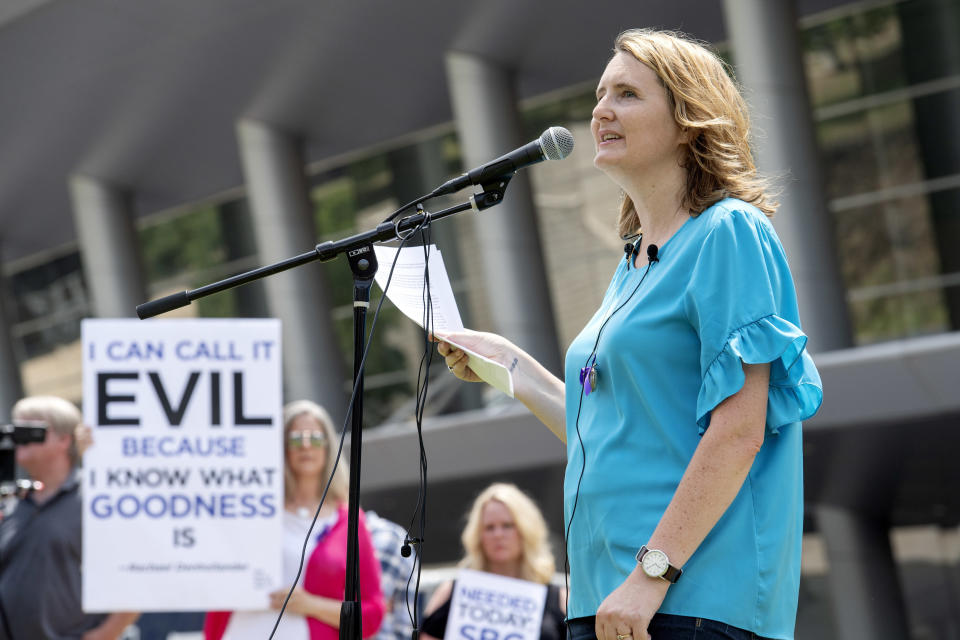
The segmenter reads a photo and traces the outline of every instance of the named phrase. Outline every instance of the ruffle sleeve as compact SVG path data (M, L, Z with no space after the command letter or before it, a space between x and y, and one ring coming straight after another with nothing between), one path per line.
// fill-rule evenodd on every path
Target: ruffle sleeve
M767 431L774 434L784 425L805 420L813 416L822 402L822 384L818 373L809 354L805 349L807 338L797 326L779 316L769 315L742 327L730 334L723 348L705 372L697 401L697 422L701 435L709 424L711 411L725 399L737 393L744 385L745 377L741 363L752 364L771 363L766 425Z
M738 200L727 200L717 204L708 221L710 225L702 244L685 296L688 317L700 340L700 368L701 380L696 409L697 425L701 434L709 427L711 410L741 389L745 379L741 364L771 363L766 427L769 433L776 433L780 427L812 417L821 404L822 386L818 372L806 348L807 338L801 329L795 288L783 248L771 224L759 210Z

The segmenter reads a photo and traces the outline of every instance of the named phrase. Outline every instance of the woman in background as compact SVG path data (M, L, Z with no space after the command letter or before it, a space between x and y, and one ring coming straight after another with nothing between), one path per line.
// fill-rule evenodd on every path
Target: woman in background
M496 483L486 488L474 501L461 537L465 555L458 566L470 569L547 585L547 593L541 629L541 640L562 640L566 637L565 618L565 591L550 583L555 571L554 558L549 548L546 524L540 510L529 497L512 484ZM454 585L452 581L441 584L432 595L426 607L421 637L427 640L444 638Z
M291 640L334 640L338 638L341 604L344 595L346 570L348 473L346 462L340 460L324 503L320 506L322 493L336 458L335 433L331 419L325 409L312 402L303 400L290 403L284 407L285 496L283 554L283 576L287 586L269 594L269 607L275 611L235 612L212 612L207 614L203 633L207 640L261 640L268 638L299 567L303 543L318 507L320 512L308 543L301 583L294 588L275 637ZM362 620L363 638L373 636L379 628L384 614L379 564L361 511L358 528L359 544L359 581L362 604Z

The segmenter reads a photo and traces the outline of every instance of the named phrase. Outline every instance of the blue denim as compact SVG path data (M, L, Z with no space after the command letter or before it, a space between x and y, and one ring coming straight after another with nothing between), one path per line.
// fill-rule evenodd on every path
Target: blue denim
M752 632L709 619L657 613L647 629L653 640L765 640ZM569 640L596 640L595 629L595 616L572 619L568 621ZM634 640L647 640L644 638L637 638Z

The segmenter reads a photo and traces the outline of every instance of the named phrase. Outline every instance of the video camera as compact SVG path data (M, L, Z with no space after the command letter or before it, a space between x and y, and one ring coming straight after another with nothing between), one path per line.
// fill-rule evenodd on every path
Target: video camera
M44 442L47 430L47 424L41 421L19 421L11 424L0 425L0 497L12 494L20 488L16 478L16 471L15 450L17 445Z

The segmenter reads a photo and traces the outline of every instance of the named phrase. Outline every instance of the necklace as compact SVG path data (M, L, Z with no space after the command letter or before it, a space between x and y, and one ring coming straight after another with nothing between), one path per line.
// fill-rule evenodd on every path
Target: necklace
M587 396L597 389L600 372L596 362L599 343L604 329L611 317L627 305L640 288L650 271L654 263L658 261L654 252L638 283L624 300L613 302L608 306L598 330L595 342L585 364L580 370L579 378L582 389L582 395ZM631 259L629 252L627 258Z
M294 501L289 501L287 508L301 518L310 518L316 511L316 502L308 503L301 503Z

